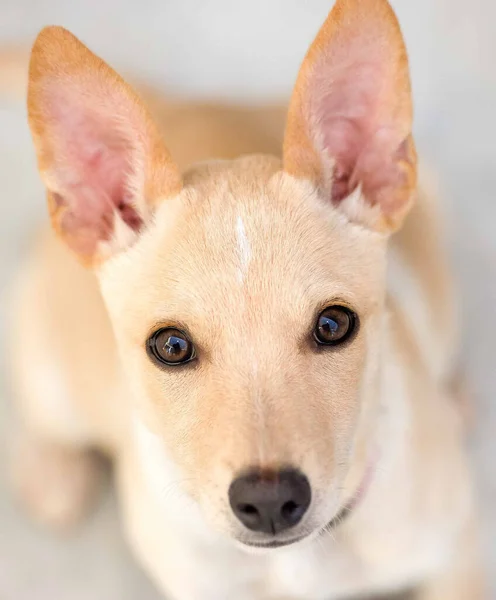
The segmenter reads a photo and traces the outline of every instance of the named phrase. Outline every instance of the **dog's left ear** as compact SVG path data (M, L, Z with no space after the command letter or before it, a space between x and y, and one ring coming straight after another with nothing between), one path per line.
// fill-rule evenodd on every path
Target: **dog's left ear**
M309 50L300 70L290 105L284 144L284 169L295 177L312 180L325 198L342 209L350 220L380 231L392 231L399 227L410 206L416 185L416 155L411 133L412 125L412 105L407 54L398 22L387 0L338 0Z

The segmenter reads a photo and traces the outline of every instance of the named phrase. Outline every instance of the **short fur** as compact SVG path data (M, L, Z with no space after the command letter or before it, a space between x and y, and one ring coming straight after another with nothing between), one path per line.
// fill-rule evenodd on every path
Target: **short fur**
M14 481L21 498L40 519L62 525L77 518L93 495L97 466L88 450L104 450L114 461L125 529L134 553L167 598L179 600L328 600L399 591L416 585L418 600L476 600L486 597L479 565L471 482L464 445L464 424L450 384L455 367L456 328L450 278L442 250L435 198L417 185L408 63L399 26L387 0L338 0L302 64L284 128L284 109L244 109L170 104L144 90L145 103L120 77L62 27L43 29L32 50L28 97L29 119L55 233L43 231L21 272L15 292L11 346L21 416ZM253 549L268 538L245 529L230 510L227 492L233 479L248 468L279 469L291 464L307 475L312 487L312 504L301 523L277 540L304 539L280 549ZM182 368L157 368L145 351L146 340L159 326L177 325L190 332L199 353L196 362ZM344 347L326 351L315 348L310 335L318 311L336 302L352 308L360 317L359 333ZM342 522L334 517L354 505Z

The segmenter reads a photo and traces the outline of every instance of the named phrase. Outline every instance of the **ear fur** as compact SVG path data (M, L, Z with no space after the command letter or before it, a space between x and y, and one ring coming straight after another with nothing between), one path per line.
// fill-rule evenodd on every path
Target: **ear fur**
M177 194L181 188L181 177L142 101L124 80L69 32L61 27L47 27L41 31L33 46L29 68L28 105L29 124L36 149L40 173L47 189L49 210L53 227L60 236L85 264L92 265L129 246L149 219L158 200Z
M391 231L399 227L410 206L416 186L416 156L412 135L412 104L407 54L397 18L387 0L338 0L310 48L301 66L290 104L284 143L284 168L293 176L311 180L334 205L340 206L351 220L381 231Z

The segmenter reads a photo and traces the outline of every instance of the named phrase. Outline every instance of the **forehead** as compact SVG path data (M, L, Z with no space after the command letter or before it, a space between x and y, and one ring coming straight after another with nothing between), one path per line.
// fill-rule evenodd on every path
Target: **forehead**
M158 323L168 319L183 322L208 319L210 324L220 323L242 307L248 320L280 318L282 312L298 315L333 300L366 306L373 298L382 251L377 235L346 223L340 213L320 200L305 182L299 182L280 171L278 162L272 159L252 157L233 162L203 166L186 176L186 189L178 199L170 203L164 202L158 209L154 225L128 256L115 262L108 270L112 286L126 285L127 291L115 289L113 295L125 299L125 310ZM130 288L141 292L129 294Z

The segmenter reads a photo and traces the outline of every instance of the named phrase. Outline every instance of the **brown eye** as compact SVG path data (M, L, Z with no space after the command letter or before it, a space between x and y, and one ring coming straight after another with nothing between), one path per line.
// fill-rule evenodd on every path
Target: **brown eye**
M185 333L177 329L171 328L162 328L157 331L148 339L147 346L148 353L157 361L163 364L171 366L177 366L190 362L195 356L195 350L191 341Z
M333 306L326 308L319 316L314 331L314 337L318 344L330 346L341 344L347 340L353 332L355 328L357 319L356 315L350 309L340 306Z

